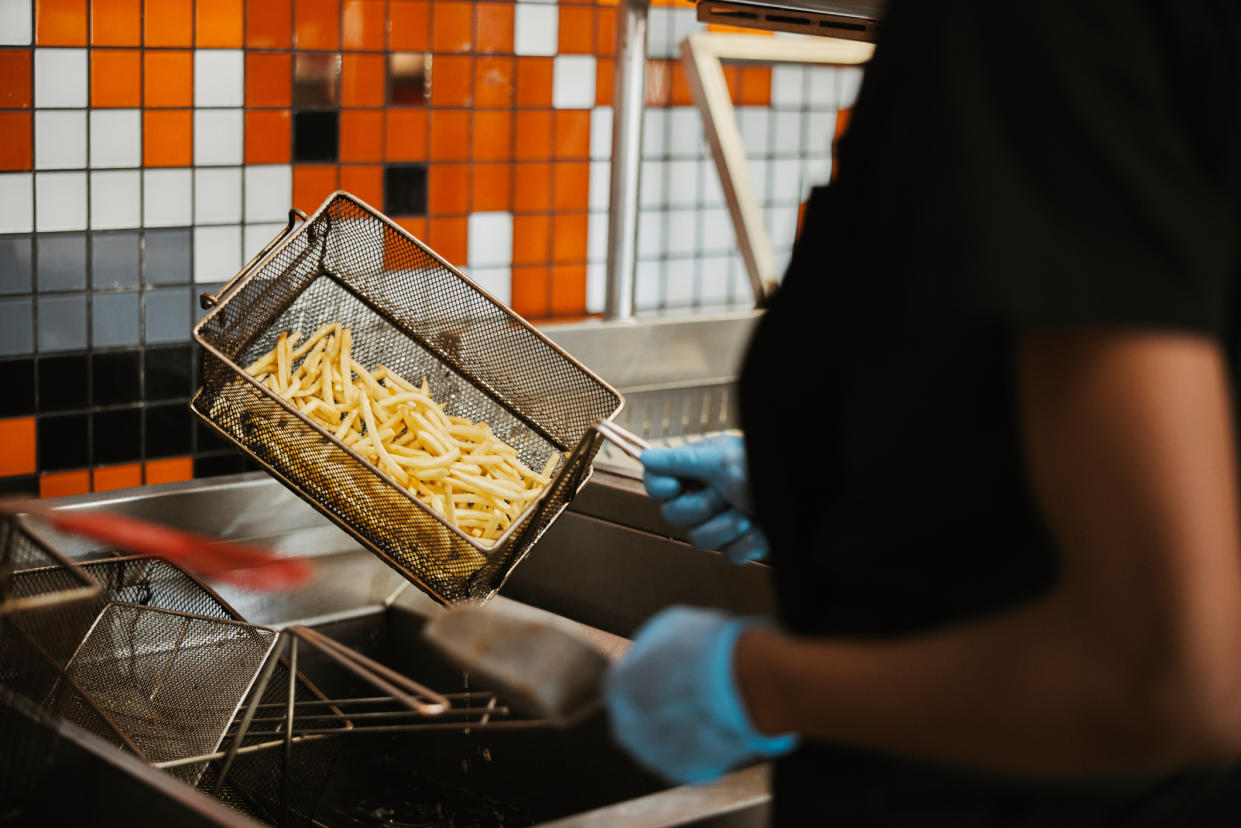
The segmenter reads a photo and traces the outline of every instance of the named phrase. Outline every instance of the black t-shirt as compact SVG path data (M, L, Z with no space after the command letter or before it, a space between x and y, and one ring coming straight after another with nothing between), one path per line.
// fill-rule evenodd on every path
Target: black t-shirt
M1241 257L1241 5L1234 0L1045 0L1037 4L988 0L892 0L839 156L839 175L831 186L814 192L785 282L757 331L743 372L741 405L758 516L770 538L783 623L799 633L880 637L923 631L1002 610L1044 594L1059 577L1056 545L1032 500L1018 438L1013 347L1021 332L1089 326L1194 331L1220 339L1237 375L1237 284ZM777 765L776 810L780 821L805 825L804 806L849 825L1142 825L1221 824L1203 815L1224 812L1241 825L1241 772L1186 773L1174 777L1064 785L992 777L830 745L810 744Z

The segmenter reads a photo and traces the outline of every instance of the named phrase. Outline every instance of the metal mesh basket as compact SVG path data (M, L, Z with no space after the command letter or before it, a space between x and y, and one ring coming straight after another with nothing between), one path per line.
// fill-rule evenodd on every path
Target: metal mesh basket
M215 306L193 330L203 349L202 385L191 404L194 411L311 504L335 521L414 584L442 603L489 599L586 481L601 440L589 427L597 419L614 417L624 403L616 391L391 221L348 194L336 193L296 229L291 228L214 297L203 297ZM353 330L354 358L363 365L384 364L416 382L426 376L434 398L444 403L449 413L489 423L496 435L514 447L526 465L539 468L553 451L571 452L540 495L493 544L482 543L460 530L334 436L246 374L243 367L272 349L283 331L309 331L335 321Z

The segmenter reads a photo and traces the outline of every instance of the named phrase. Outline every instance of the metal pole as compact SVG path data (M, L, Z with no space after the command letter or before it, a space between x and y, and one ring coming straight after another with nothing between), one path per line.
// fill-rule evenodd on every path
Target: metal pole
M634 292L637 258L637 237L646 59L649 0L623 0L617 11L616 42L616 66L613 97L613 118L606 296L604 316L607 320L630 319L634 316Z

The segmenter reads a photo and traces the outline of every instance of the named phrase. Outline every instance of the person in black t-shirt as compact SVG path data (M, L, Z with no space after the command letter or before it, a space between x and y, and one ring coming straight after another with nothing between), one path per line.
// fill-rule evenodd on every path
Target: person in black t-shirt
M743 560L767 554L778 587L779 627L690 607L668 609L647 623L606 680L614 735L642 762L677 781L705 780L757 758L776 756L775 821L806 825L808 812L838 825L1236 825L1241 819L1241 532L1237 482L1238 276L1241 271L1241 5L1232 0L1045 0L1041 3L892 0L839 157L839 177L813 194L791 265L750 346L742 377L743 443L722 439L644 455L648 487L673 521L696 526L694 540ZM696 478L709 485L686 492L676 478Z

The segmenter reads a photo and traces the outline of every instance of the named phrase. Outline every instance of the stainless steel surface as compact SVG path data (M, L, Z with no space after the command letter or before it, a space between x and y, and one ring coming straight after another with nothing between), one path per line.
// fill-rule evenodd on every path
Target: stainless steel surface
M633 318L637 260L637 241L645 83L649 0L622 0L616 12L616 63L613 97L612 151L604 318L610 320L625 320Z
M697 15L700 21L718 23L742 27L825 36L873 42L876 38L879 24L886 0L698 0Z

